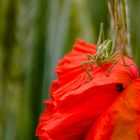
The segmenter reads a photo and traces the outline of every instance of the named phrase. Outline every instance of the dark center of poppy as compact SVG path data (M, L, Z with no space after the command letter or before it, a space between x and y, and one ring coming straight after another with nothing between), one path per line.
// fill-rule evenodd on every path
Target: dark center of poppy
M116 86L118 92L122 92L124 89L123 85L121 83L117 83Z

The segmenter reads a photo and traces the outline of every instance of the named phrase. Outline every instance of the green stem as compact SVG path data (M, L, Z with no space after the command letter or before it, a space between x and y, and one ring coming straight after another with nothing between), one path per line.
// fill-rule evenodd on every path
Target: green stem
M125 0L122 0L121 2L122 8L122 12L123 20L125 31L127 31L127 21L126 8L126 4Z
M127 19L126 8L126 4L125 0L110 0L109 3L109 8L111 15L111 19L113 22L112 21L113 25L113 31L115 31L118 25L119 29L119 32L117 36L118 40L117 44L119 45L117 46L121 46L121 47L123 54L127 56L128 54L127 50L128 44L128 39L127 32L128 34L127 25Z

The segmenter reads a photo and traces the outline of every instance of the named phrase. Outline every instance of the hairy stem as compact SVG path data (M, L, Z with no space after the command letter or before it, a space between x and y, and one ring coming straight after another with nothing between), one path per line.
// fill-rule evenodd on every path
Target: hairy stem
M109 9L111 17L111 23L113 32L115 31L118 26L119 28L119 33L117 35L117 46L121 46L121 48L124 56L125 55L127 56L128 55L127 48L129 47L128 44L128 34L127 21L126 6L126 1L124 0L109 0Z

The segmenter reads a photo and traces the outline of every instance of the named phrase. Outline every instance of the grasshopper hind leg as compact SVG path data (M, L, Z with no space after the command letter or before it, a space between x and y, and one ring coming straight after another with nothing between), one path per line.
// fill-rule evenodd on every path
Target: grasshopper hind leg
M118 62L118 60L119 59L115 58L111 60L113 63L108 69L106 72L106 76L109 76L109 73L112 69Z

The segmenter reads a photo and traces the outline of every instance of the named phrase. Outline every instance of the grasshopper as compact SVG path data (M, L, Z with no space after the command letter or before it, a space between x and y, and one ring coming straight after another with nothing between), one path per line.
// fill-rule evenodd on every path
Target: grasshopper
M104 34L103 23L101 23L100 28L99 38L97 44L97 48L96 53L95 55L89 54L87 54L88 61L83 61L81 65L83 69L87 74L89 77L91 81L92 77L92 75L91 77L89 70L90 72L93 68L93 64L96 63L97 66L101 67L108 63L112 63L112 64L108 69L106 72L106 76L109 76L109 73L112 69L118 62L118 59L114 57L119 54L120 54L122 58L123 64L126 66L128 66L125 61L124 57L121 51L116 51L115 48L116 36L117 32L116 30L115 36L113 41L110 39L104 41ZM86 65L89 64L90 68L88 71L85 66Z

